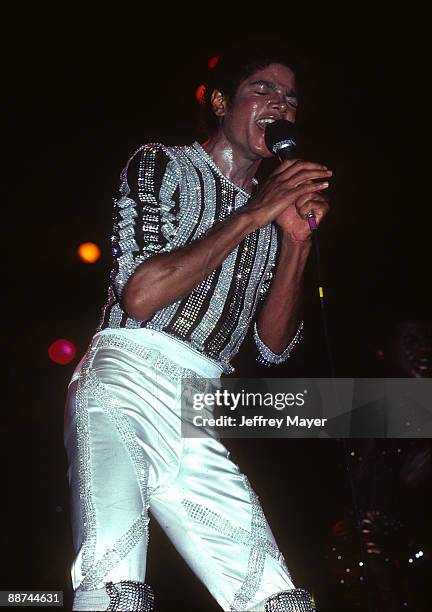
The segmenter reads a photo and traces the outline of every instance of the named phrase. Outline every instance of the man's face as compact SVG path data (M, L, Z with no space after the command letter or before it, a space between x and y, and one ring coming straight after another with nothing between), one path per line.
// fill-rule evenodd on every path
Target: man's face
M392 346L394 354L401 368L406 376L421 378L428 378L432 376L432 325L431 321L414 320L407 320L400 325Z
M398 377L432 378L432 322L429 320L407 320L401 322L394 331L388 350L378 349L377 356L383 361L387 376Z
M266 146L264 139L265 129L269 122L281 119L295 122L296 112L298 103L295 76L291 69L281 64L271 64L265 68L257 71L241 82L233 99L226 102L222 115L223 119L221 127L222 131L235 150L248 159L255 160L272 156Z

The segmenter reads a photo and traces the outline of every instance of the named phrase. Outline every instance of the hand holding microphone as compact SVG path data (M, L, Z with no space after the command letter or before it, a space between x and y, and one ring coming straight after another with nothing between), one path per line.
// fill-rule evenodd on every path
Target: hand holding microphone
M278 157L281 162L288 160L295 159L296 155L297 141L297 137L294 124L286 120L278 120L267 125L265 133L265 142L269 150ZM316 231L318 227L314 211L311 209L306 213L305 218L308 222L309 227L311 232ZM303 205L314 198L314 193L301 195L299 200ZM297 210L299 207L298 201L296 202ZM309 182L315 183L312 178ZM331 171L327 171L327 174L331 174ZM325 188L323 184L322 188Z

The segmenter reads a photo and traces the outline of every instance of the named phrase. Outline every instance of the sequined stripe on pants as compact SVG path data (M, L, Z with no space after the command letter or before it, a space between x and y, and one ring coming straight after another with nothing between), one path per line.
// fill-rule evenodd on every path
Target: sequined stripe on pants
M180 401L182 377L199 376L215 377L220 374L208 359L194 354L192 350L154 332L150 342L139 333L143 330L118 330L110 334L104 331L95 338L70 387L65 415L65 444L68 455L73 539L76 552L71 574L74 589L101 589L105 583L126 580L145 581L148 528L147 508L156 518L185 560L206 586L224 610L246 610L276 593L295 588L267 522L258 499L247 479L230 459L227 449L215 438L181 438Z

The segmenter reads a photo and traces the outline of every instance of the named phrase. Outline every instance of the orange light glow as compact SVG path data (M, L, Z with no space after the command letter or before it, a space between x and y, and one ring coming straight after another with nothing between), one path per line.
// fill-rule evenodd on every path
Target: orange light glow
M87 242L81 244L78 249L78 254L81 260L86 263L93 263L97 261L100 257L101 253L100 248L95 244L91 242Z

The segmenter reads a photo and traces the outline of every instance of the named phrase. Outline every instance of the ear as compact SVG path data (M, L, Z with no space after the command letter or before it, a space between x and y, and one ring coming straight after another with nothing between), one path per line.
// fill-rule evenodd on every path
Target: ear
M211 95L211 103L212 109L216 116L221 117L225 116L227 105L227 101L223 94L219 91L215 89Z

